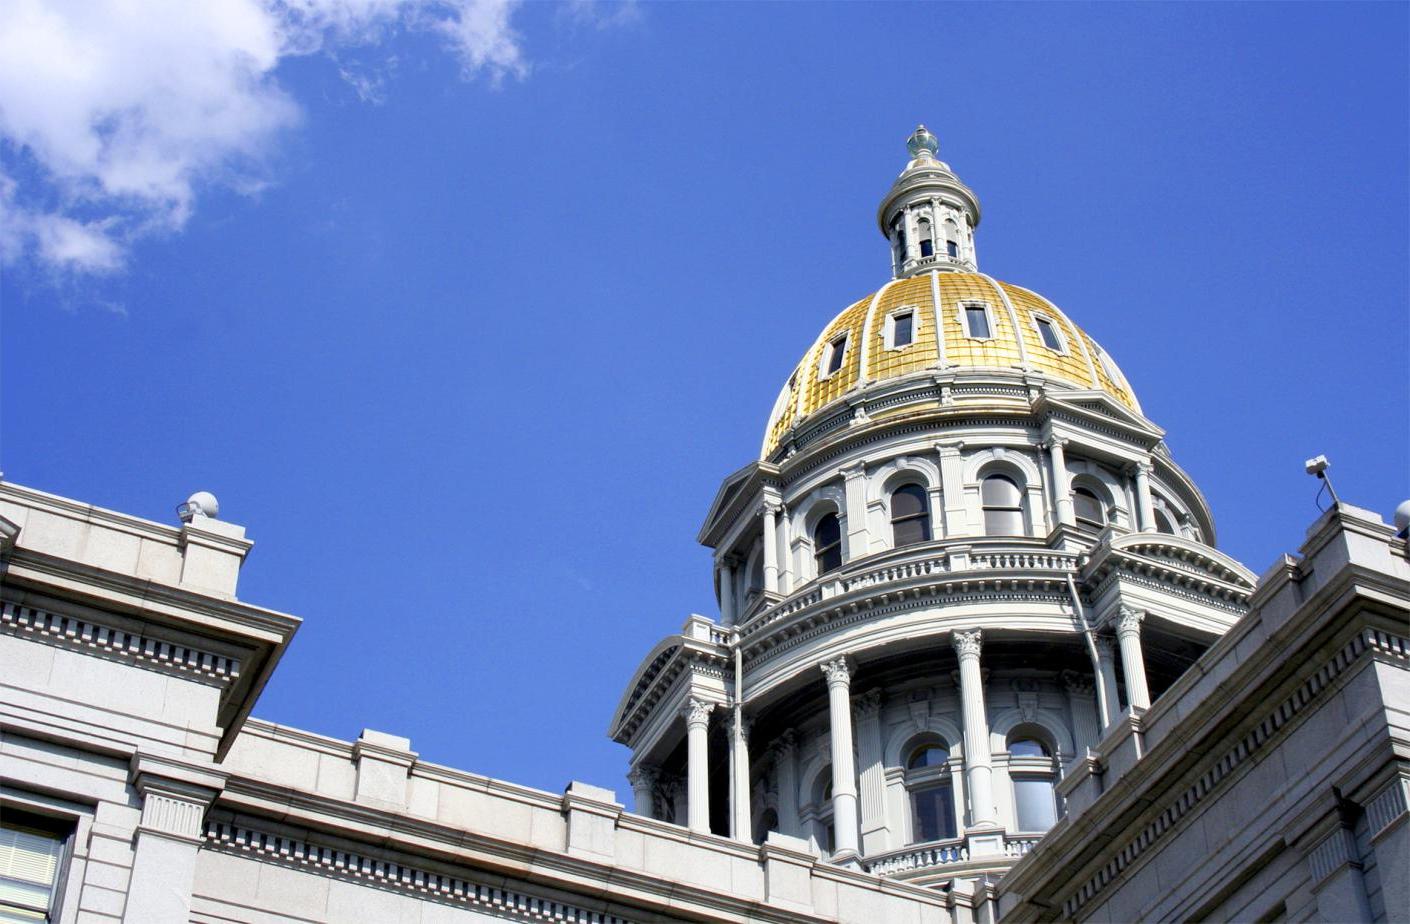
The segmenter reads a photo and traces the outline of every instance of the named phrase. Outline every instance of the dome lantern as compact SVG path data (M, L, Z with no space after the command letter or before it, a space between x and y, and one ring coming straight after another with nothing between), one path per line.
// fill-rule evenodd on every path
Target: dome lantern
M906 142L911 159L879 207L878 222L881 231L891 244L894 278L899 279L930 271L977 271L977 262L974 243L974 230L979 221L980 211L977 197L938 156L939 140L923 125L919 125Z

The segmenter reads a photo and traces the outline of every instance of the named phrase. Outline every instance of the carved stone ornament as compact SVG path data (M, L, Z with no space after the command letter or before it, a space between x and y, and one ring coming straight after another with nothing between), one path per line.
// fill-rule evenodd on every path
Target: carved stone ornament
M841 684L842 685L849 685L851 676L851 667L846 657L842 656L822 663L818 666L826 676L829 686Z
M1140 625L1145 615L1144 611L1121 605L1118 615L1115 620L1115 628L1118 635L1138 635L1140 631Z
M643 764L632 769L627 775L628 782L634 790L643 787L655 787L659 776L659 768L653 764Z
M1025 692L1017 694L1019 713L1025 721L1030 722L1036 721L1038 710L1038 705L1039 697L1037 693Z
M955 631L952 636L952 644L959 658L971 657L978 658L981 652L981 644L982 630L975 629L967 631Z
M858 718L870 718L879 714L881 708L883 697L881 689L873 688L853 699L853 706Z
M688 726L707 725L710 715L716 707L715 703L691 697L682 711L682 715L685 719Z
M797 736L793 729L788 729L774 739L773 750L779 759L790 757L797 751Z
M1092 678L1077 671L1069 670L1063 670L1060 676L1066 690L1073 694L1086 694L1094 692L1094 684Z

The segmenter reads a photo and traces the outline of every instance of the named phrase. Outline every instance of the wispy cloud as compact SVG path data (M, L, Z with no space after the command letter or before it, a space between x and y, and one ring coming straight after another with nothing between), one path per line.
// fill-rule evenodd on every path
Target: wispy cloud
M275 77L282 59L344 48L376 46L397 29L427 30L442 36L449 51L459 58L465 79L523 78L529 69L512 22L516 0L72 0L7 0L0 9L0 263L31 259L49 270L82 274L110 273L123 269L131 243L148 234L178 230L188 221L204 183L252 193L265 185L264 165L280 134L299 124L300 107ZM341 68L345 78L364 101L381 99L386 68Z

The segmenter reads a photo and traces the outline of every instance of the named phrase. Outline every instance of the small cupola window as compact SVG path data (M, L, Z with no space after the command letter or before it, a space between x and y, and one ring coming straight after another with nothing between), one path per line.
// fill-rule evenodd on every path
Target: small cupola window
M934 237L930 220L922 217L918 222L918 231L920 254L922 258L928 258L934 256Z
M952 258L958 258L959 254L959 248L958 243L954 240L948 240L946 243L947 255Z

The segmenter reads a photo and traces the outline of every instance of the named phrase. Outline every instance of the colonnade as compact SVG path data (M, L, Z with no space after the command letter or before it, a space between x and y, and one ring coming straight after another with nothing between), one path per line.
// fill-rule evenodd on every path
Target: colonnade
M764 499L757 512L762 522L762 589L771 594L792 592L797 573L802 573L802 561L790 561L799 554L788 536L788 511L778 500ZM933 529L943 524L949 536L971 535L979 525L967 522L962 474L962 456L958 444L936 443L942 485L931 485ZM842 470L844 500L839 511L845 526L844 542L848 561L878 549L868 520L867 467L861 463ZM1048 523L1076 526L1071 475L1065 454L1069 440L1052 436L1038 446L1048 454L1048 466L1039 466L1040 476L1050 479L1051 502ZM736 595L736 583L746 562L736 554L721 554L716 564L720 590L719 598L722 621L726 626L736 624L746 603ZM1127 467L1135 501L1132 517L1136 531L1157 532L1151 483L1152 464L1141 460ZM1030 514L1041 529L1045 513L1035 509ZM1028 486L1039 493L1033 500L1044 493L1037 484ZM942 499L943 509L933 503L936 494Z
M967 833L1001 828L993 793L992 755L981 658L983 642L981 629L953 631L950 639L958 661L963 745L963 771L969 811ZM832 777L831 809L835 834L833 857L842 860L861 854L857 766L854 757L854 724L851 685L856 663L845 654L819 664L827 689ZM691 830L708 833L710 829L708 737L710 715L723 703L691 696L681 711L687 738L686 797L686 824ZM1139 630L1145 612L1122 605L1108 622L1114 632L1124 674L1128 707L1144 710L1151 705ZM747 842L751 837L748 737L749 720L733 710L727 738L730 750L730 836ZM653 815L659 791L657 775L652 767L641 764L630 773L638 813ZM1099 637L1097 647L1096 682L1101 684L1108 703L1118 703L1113 646L1109 637ZM790 763L785 778L779 778L779 819L796 817L798 810L797 781ZM790 731L779 744L786 749L796 747Z

